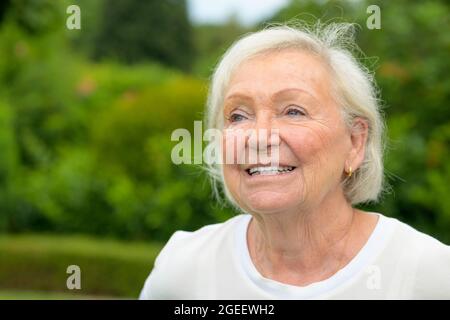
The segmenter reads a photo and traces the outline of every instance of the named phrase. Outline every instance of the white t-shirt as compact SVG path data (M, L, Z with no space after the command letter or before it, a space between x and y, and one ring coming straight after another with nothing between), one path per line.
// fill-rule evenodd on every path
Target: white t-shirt
M377 224L365 245L349 263L329 278L303 287L286 284L263 277L255 267L250 257L247 244L247 229L252 215L240 214L224 222L205 226L193 232L178 231L173 234L156 259L154 267L146 281L140 295L139 299L314 299L450 299L450 247L396 219L377 213L371 213L379 215Z

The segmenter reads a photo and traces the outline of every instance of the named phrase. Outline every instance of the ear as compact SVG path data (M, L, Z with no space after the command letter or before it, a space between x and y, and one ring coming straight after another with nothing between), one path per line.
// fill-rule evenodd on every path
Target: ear
M357 117L353 119L351 130L350 132L351 134L351 149L348 157L346 163L346 168L343 169L347 170L351 166L353 171L360 167L364 159L365 152L367 139L369 130L368 121L363 118Z

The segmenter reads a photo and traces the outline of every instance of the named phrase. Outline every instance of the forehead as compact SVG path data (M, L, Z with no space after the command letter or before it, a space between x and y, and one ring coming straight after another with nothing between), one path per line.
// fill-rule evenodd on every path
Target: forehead
M257 55L241 63L234 71L227 88L225 96L231 95L235 93L242 93L248 95L255 95L268 94L280 91L287 88L296 87L300 89L309 91L313 95L326 95L330 92L331 82L330 72L322 59L309 52L302 51L298 49L286 49L281 51L275 51Z

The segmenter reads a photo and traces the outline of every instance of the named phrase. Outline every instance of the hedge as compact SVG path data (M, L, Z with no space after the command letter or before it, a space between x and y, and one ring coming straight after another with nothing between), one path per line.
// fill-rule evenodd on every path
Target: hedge
M68 293L76 293L84 296L92 295L133 298L137 298L146 278L153 267L154 260L162 247L161 243L121 242L76 235L64 236L34 234L30 235L0 235L0 290L26 290ZM67 278L71 275L66 272L68 265L79 265L81 272L81 290L68 290L66 284Z

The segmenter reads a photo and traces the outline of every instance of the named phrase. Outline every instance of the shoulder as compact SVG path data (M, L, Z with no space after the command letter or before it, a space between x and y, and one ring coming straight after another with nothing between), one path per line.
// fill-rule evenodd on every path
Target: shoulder
M181 294L182 290L179 286L190 287L202 268L211 264L210 262L214 260L214 255L227 249L232 241L236 224L245 219L245 215L241 214L231 218L224 222L204 226L198 230L192 231L185 231L181 230L174 232L156 258L153 269L146 281L140 296L141 299L160 298L174 298L175 290Z
M426 261L435 262L439 260L448 262L450 255L450 247L437 239L397 219L384 217L389 220L394 224L394 241L398 243L403 250L413 251L422 258L427 258Z
M421 298L450 298L450 247L437 239L425 233L420 231L409 225L396 219L388 218L395 226L395 230L392 245L397 248L398 257L402 257L404 265L410 269L408 271L414 280L411 288L414 297Z
M245 217L241 214L233 217L224 222L204 226L197 230L193 231L186 231L180 230L175 232L170 238L167 243L161 251L158 257L160 263L166 263L162 260L174 259L178 257L182 257L199 251L205 252L204 251L214 247L223 242L224 238L229 238L233 233L235 225ZM175 256L171 256L176 253L178 254Z
M437 239L423 232L418 230L412 226L405 223L397 219L384 217L390 220L395 226L395 235L397 236L397 240L402 242L406 244L410 247L413 245L417 246L417 248L423 248L422 253L426 255L431 258L437 254L442 253L449 253L450 247Z

